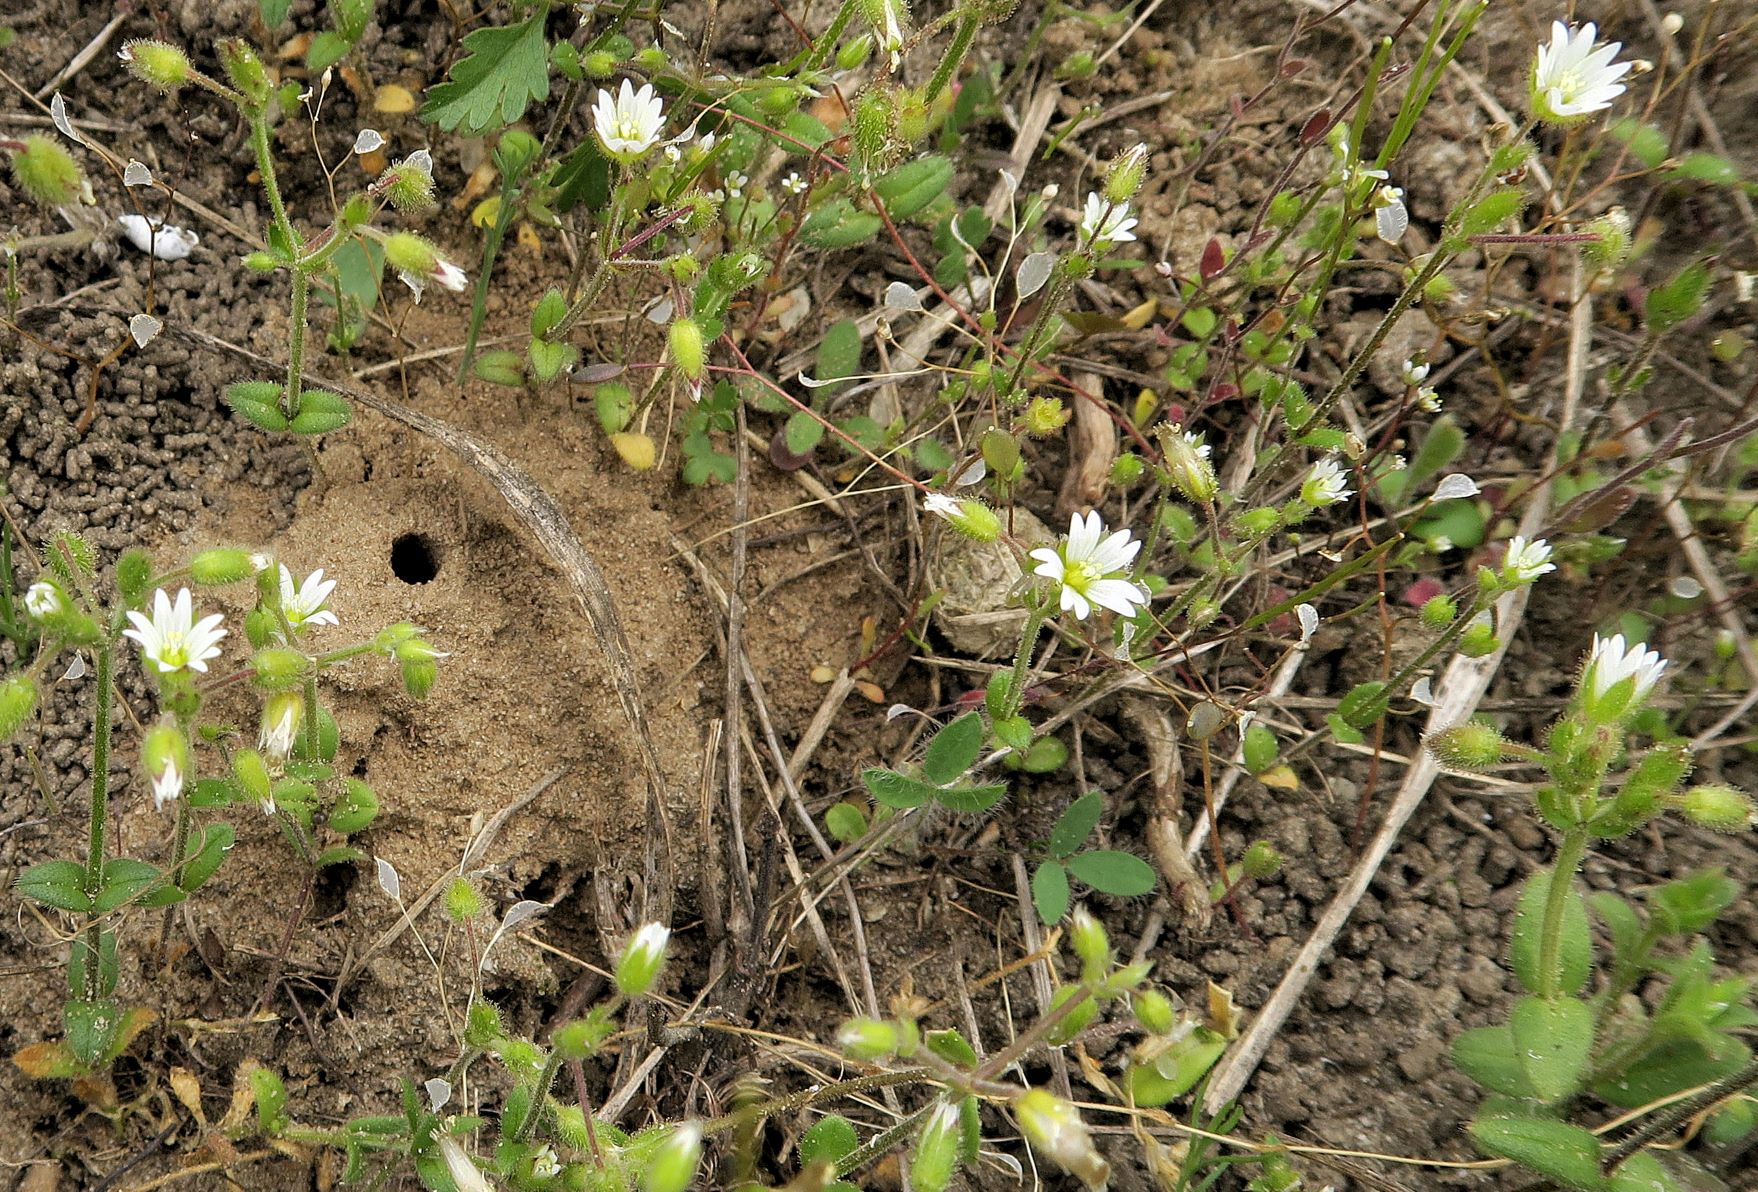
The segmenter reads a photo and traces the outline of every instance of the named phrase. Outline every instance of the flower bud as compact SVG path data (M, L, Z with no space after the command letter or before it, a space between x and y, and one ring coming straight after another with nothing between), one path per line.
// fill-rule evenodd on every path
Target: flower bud
M483 1049L493 1048L506 1036L501 1016L494 1005L483 1000L477 999L471 1002L468 1008L464 1033L465 1042L472 1047Z
M278 762L284 761L292 749L304 710L304 695L297 688L277 692L267 700L262 711L259 746L270 758Z
M1109 167L1104 183L1104 196L1111 204L1124 204L1134 197L1145 179L1149 155L1147 145L1138 143L1118 156Z
M909 1185L918 1192L944 1192L958 1167L962 1140L961 1114L958 1103L949 1101L941 1104L930 1114L918 1138L909 1166Z
M1110 1167L1094 1146L1084 1123L1073 1105L1056 1097L1045 1089L1035 1088L1029 1090L1014 1101L1013 1108L1023 1134L1034 1151L1051 1160L1080 1180L1090 1189L1103 1188L1108 1180Z
M1034 437L1046 437L1062 429L1070 421L1071 413L1058 398L1039 396L1031 399L1021 420L1026 433Z
M438 1149L451 1183L457 1192L493 1192L493 1187L457 1141L448 1135L438 1138Z
M457 876L450 882L445 895L445 912L452 921L460 923L480 917L484 913L485 907L481 894L469 880L462 876Z
M424 158L419 160L413 156L386 168L375 182L374 190L383 194L397 210L410 212L425 210L434 204L434 187L430 165Z
M553 1046L565 1059L577 1061L596 1056L615 1030L615 1024L601 1008L595 1006L585 1017L565 1024L553 1034Z
M395 232L385 237L382 243L386 260L397 270L419 277L425 277L433 273L438 266L440 258L437 249L429 242L416 234L407 232Z
M651 1154L642 1173L640 1183L643 1192L685 1192L692 1185L701 1159L702 1131L699 1123L688 1122L672 1130Z
M1110 949L1108 936L1104 928L1085 908L1076 908L1071 917L1068 934L1071 947L1082 962L1082 975L1084 980L1094 980L1101 976L1110 963Z
M206 586L215 586L233 583L250 577L256 572L250 552L235 548L217 548L198 552L191 561L190 571L193 582Z
M164 42L153 40L134 40L125 44L118 56L127 69L139 79L164 91L173 90L189 82L193 73L188 57L180 48Z
M1142 457L1131 452L1124 452L1117 457L1112 466L1109 481L1116 486L1127 486L1138 480L1146 468Z
M594 50L581 55L581 69L587 77L597 80L607 79L614 74L620 61L619 56L608 50Z
M670 937L670 929L657 923L650 923L641 927L628 941L615 969L615 979L618 990L626 997L638 997L647 994L656 982L665 960L665 950Z
M261 59L247 42L237 38L228 38L218 42L217 51L226 74L249 106L260 108L268 102L271 90L269 79Z
M1281 854L1268 841L1258 841L1247 848L1241 860L1241 868L1245 876L1257 880L1263 880L1273 876L1280 871L1283 861Z
M1454 621L1458 614L1457 604L1451 597L1441 594L1431 598L1422 605L1419 613L1420 619L1425 628L1436 630L1444 629Z
M1218 495L1218 479L1209 458L1211 450L1199 433L1183 431L1180 426L1163 424L1158 431L1168 477L1172 485L1190 501L1197 504L1210 504Z
M1048 1011L1054 1012L1069 1002L1079 998L1078 1004L1072 1007L1046 1032L1045 1039L1051 1046L1063 1046L1075 1039L1095 1018L1099 1009L1097 1000L1084 985L1061 985L1054 991Z
M999 516L980 500L955 498L942 493L931 493L924 500L924 510L943 518L959 532L976 541L991 542L998 540L1002 529Z
M855 156L867 174L877 174L892 165L902 153L897 137L899 118L895 94L884 84L875 84L860 94L855 101L852 119Z
M9 677L0 684L0 741L8 738L22 726L34 710L37 700L37 685L28 675L18 674Z
M26 137L22 148L14 153L11 160L12 173L20 188L35 201L46 206L62 206L74 204L81 195L84 185L84 174L69 152L46 134L34 133Z
M301 683L310 664L308 657L296 650L272 647L259 650L251 659L256 683L266 690L280 690L296 686Z
M1463 632L1459 640L1459 652L1469 658L1477 658L1486 656L1499 648L1500 641L1490 616L1486 612L1475 619Z
M902 1045L903 1037L900 1028L893 1022L868 1018L857 1018L846 1021L836 1034L836 1044L843 1053L856 1060L873 1061L896 1054Z
M704 375L706 363L706 349L701 327L693 318L679 317L672 322L668 330L668 339L671 359L687 379L699 385Z
M1501 733L1492 726L1478 722L1469 722L1430 733L1423 743L1443 764L1465 770L1483 769L1497 764L1504 759L1507 743Z
M1710 784L1690 788L1681 799L1681 812L1693 822L1720 832L1730 833L1753 827L1758 821L1751 799L1738 789L1726 784Z
M1173 1028L1176 1012L1171 1000L1162 992L1152 989L1144 989L1136 992L1132 999L1132 1009L1138 1021L1144 1029L1153 1034L1162 1035L1169 1033Z
M245 615L245 629L247 638L253 648L260 650L277 639L279 626L274 614L264 607L258 605Z
M405 689L413 698L422 699L427 696L437 678L437 668L436 659L449 656L436 650L422 638L412 638L395 645L394 653L400 664L401 674Z
M153 793L155 810L161 810L167 802L174 801L182 792L189 770L188 745L182 732L174 722L162 721L144 733L142 748L142 763Z
M862 34L841 45L837 51L836 60L838 69L845 72L855 70L864 64L871 55L874 45L874 40L870 34Z
M272 784L267 764L260 753L248 749L235 752L232 758L233 777L243 789L260 803L272 806Z

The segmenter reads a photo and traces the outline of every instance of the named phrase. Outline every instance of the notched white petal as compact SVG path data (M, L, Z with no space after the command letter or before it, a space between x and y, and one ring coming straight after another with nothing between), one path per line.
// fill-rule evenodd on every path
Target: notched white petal
M132 316L129 322L129 331L137 346L143 348L153 341L164 327L162 321L149 314L141 313Z

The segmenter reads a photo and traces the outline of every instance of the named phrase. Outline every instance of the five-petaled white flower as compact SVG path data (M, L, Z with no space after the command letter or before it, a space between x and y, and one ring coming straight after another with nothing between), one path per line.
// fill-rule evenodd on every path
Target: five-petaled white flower
M809 184L796 172L790 172L783 180L781 184L782 188L792 194L804 194Z
M658 141L663 122L663 107L651 84L643 84L637 92L625 78L616 96L604 89L599 90L591 111L594 130L608 155L626 163L636 161Z
M1549 561L1553 550L1544 539L1529 540L1517 535L1509 540L1502 568L1503 581L1512 585L1530 584L1542 575L1555 570L1555 565Z
M1348 498L1352 492L1347 483L1348 478L1336 461L1332 459L1324 459L1314 463L1300 489L1300 498L1305 504L1316 508L1338 503Z
M1058 584L1060 609L1073 612L1078 619L1087 619L1095 604L1126 617L1133 616L1137 606L1146 604L1148 596L1138 584L1124 577L1142 545L1125 529L1106 535L1104 524L1097 512L1089 512L1084 519L1077 513L1072 516L1067 537L1055 547L1034 548L1029 555L1039 562L1033 573Z
M1088 192L1079 229L1083 241L1097 250L1109 245L1137 240L1132 230L1139 222L1130 215L1129 203L1110 203L1098 192Z
M1404 384L1412 387L1421 385L1429 375L1432 366L1426 362L1419 363L1413 359L1406 359L1401 366L1401 378Z
M47 618L60 612L65 605L60 589L54 584L45 580L38 580L28 587L23 601L28 614L39 619Z
M1587 705L1610 714L1605 718L1611 719L1641 703L1657 683L1667 664L1659 653L1635 642L1627 643L1621 633L1605 639L1596 634L1581 680L1581 689ZM1626 698L1615 701L1616 707L1608 707L1603 704L1611 690L1627 679L1633 683Z
M1613 59L1622 47L1622 42L1613 42L1594 48L1597 31L1592 21L1573 31L1561 21L1553 21L1551 43L1538 47L1531 78L1533 114L1541 119L1558 123L1571 122L1610 107L1613 101L1627 89L1619 80L1632 68L1633 63L1613 63Z
M207 661L221 654L219 642L228 632L219 627L223 619L222 614L210 614L199 621L195 620L190 592L185 588L179 590L174 602L162 588L155 591L151 616L131 610L126 614L134 627L124 631L124 635L136 641L141 647L145 658L162 673L172 673L186 668L206 673Z
M339 624L336 614L324 606L336 586L337 580L324 580L324 571L321 567L308 575L301 585L295 586L294 577L283 563L279 569L279 588L282 611L294 629Z

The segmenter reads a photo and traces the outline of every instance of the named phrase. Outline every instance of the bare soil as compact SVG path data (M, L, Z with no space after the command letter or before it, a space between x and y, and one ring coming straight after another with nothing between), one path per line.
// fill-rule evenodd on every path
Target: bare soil
M272 550L298 573L321 566L338 581L339 630L413 620L449 655L429 699L409 700L391 670L358 660L332 688L345 764L377 788L386 810L361 843L400 871L406 900L456 871L469 841L498 812L540 789L499 831L480 883L502 909L523 898L555 905L530 931L498 945L483 988L517 1028L538 1033L580 1007L607 947L625 927L645 830L641 761L581 607L496 492L438 445L375 415L308 445L262 434L229 414L218 394L249 369L176 333L181 324L275 358L286 343L283 285L235 265L251 244L198 212L176 211L204 240L191 260L152 264L130 247L25 258L17 333L0 333L0 434L8 451L5 500L27 540L78 529L106 559L139 544L168 564L219 541ZM746 877L779 913L758 970L712 990L757 1029L823 1041L865 998L853 971L873 974L877 1008L913 993L992 1051L1037 1008L1025 974L960 1001L990 971L1030 950L1014 870L1077 792L1107 792L1106 844L1140 852L1152 783L1147 745L1116 699L1064 728L1072 771L1024 781L991 819L928 819L850 879L859 922L836 889L815 901L833 951L802 921L775 820L808 870L820 861L772 776L762 723L725 724L724 611L705 581L730 582L734 491L626 469L599 433L583 385L518 393L455 377L455 356L420 357L461 342L467 306L432 292L418 308L398 294L357 355L320 365L496 445L553 495L606 575L628 632L678 831L678 945L667 988L682 1006L726 973L728 940L710 938L703 903ZM0 1064L0 1171L0 1187L139 1188L195 1160L203 1132L171 1089L173 1071L194 1075L207 1121L223 1118L239 1065L252 1058L284 1072L302 1121L394 1110L401 1080L425 1081L454 1058L471 946L431 910L340 987L336 981L400 915L365 865L329 871L314 887L270 821L249 824L217 880L176 914L162 954L157 916L139 911L124 924L121 997L160 1016L118 1067L111 1106ZM1500 962L1517 885L1551 850L1523 797L1443 779L1408 827L1244 1097L1246 1132L1394 1154L1466 1159L1474 1091L1445 1057L1452 1036L1501 1015L1514 990ZM1247 113L1187 195L1166 182L1241 98L1264 86L1295 9L1285 4L1194 5L1172 0L1091 80L1065 84L1056 119L1100 109L1084 145L1025 178L1076 195L1110 153L1144 138L1154 147L1154 178L1140 205L1145 256L1189 272L1211 237L1241 243L1304 118L1358 78L1365 38L1339 20L1302 42L1305 70ZM841 480L828 456L799 476L774 469L751 448L744 644L782 748L797 743L827 690L812 672L856 665L906 616L917 560L902 504L871 498L841 517L816 504L801 479ZM1264 1001L1353 864L1363 791L1375 823L1396 768L1340 753L1307 772L1297 793L1242 782L1220 825L1229 857L1266 838L1287 857L1284 870L1204 926L1185 921L1168 898L1094 904L1125 951L1146 931L1161 980L1195 1002L1215 980L1249 1012ZM1638 544L1617 567L1543 585L1487 706L1516 736L1542 728L1596 624L1661 597L1684 567L1654 505L1640 501L1611 531ZM187 196L245 230L263 225L240 129L206 100L161 101L125 77L108 48L59 90L105 144L148 162ZM56 683L34 739L0 750L0 878L81 847L92 691L90 676ZM915 659L906 640L880 652L800 781L813 815L858 788L859 768L909 751L920 722L885 718L890 701L941 711L982 677ZM59 1034L66 927L13 904L0 921L0 1054ZM1559 393L1548 380L1509 397L1463 378L1447 405L1472 433L1467 470L1537 466ZM1405 168L1413 223L1433 232L1492 121L1464 85L1448 84ZM1610 847L1586 869L1589 885L1629 891L1715 863L1758 883L1753 843L1669 825ZM668 1057L624 1115L712 1111L740 1079L798 1080L776 1057L718 1039ZM28 92L54 76L109 20L107 7L45 0L6 18L20 34L0 64ZM421 90L455 43L445 6L388 2L364 45L375 79ZM358 125L380 127L396 156L431 143L443 195L457 192L484 151L407 117L366 117L337 82L318 135L329 163L343 160ZM133 856L162 856L169 833L130 768L151 689L130 667L114 771L113 844ZM1378 674L1382 643L1349 625L1322 634L1283 715L1309 726L1350 683ZM216 35L252 32L254 2L143 5L114 37L169 36L206 57ZM1511 108L1524 81L1497 64L1523 60L1551 8L1498 7L1464 66ZM535 297L567 275L558 246L510 247L489 310L489 334L517 335ZM897 253L876 247L813 275L810 332L905 274ZM1085 349L1116 403L1157 382L1167 350L1151 333L1096 336ZM1706 82L1708 102L1748 170L1757 165L1751 46ZM182 1179L178 1188L327 1188L328 1158L294 1153ZM1339 342L1318 345L1308 368L1327 370L1391 301L1392 275L1369 271L1338 299ZM767 5L723 4L718 34L735 65L792 46ZM294 120L280 134L288 190L311 219L328 203L308 133ZM741 847L729 846L719 731L749 733ZM1314 1170L1313 1187L1483 1187L1485 1176ZM1242 693L1279 654L1269 645L1207 660L1192 686ZM1748 975L1758 963L1758 904L1746 899L1716 932L1717 954ZM1546 377L1560 340L1536 323L1497 349L1519 376ZM1095 281L1082 302L1119 315L1155 291L1150 268ZM1045 445L1020 502L1054 526L1064 448ZM1541 299L1556 262L1534 257L1498 275L1499 300ZM168 333L98 370L150 293ZM1639 5L1581 5L1641 52L1655 53ZM1045 40L1045 63L1116 39L1066 19ZM474 260L466 207L445 206L421 230ZM587 327L585 359L620 359L641 323ZM1753 788L1758 771L1749 745L1708 753L1711 775ZM1714 620L1677 620L1668 657L1706 657ZM0 210L27 235L61 230L0 182ZM1125 1133L1108 1140L1121 1188L1153 1186ZM1029 3L984 44L1005 59L1039 15ZM9 85L0 128L41 126L37 106ZM1425 317L1400 332L1443 359L1457 348ZM1004 152L1012 135L999 124L974 131L973 144ZM1395 727L1383 744L1394 757L1418 750L1413 728ZM1733 213L1704 199L1696 222L1732 228ZM992 180L973 170L956 185L980 202ZM100 205L122 203L118 180L94 176ZM316 28L321 14L301 0L291 27ZM1651 394L1667 419L1692 395ZM975 1184L1012 1186L1000 1167L983 1166ZM707 837L698 813L707 790L718 810ZM592 1074L594 1096L616 1085L609 1066ZM75 429L96 386L90 430ZM1190 780L1185 826L1202 795ZM470 1090L491 1109L500 1088Z

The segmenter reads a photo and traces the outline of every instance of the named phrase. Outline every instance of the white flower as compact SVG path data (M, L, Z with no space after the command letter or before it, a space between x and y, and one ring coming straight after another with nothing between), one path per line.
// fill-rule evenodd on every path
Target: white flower
M62 611L64 602L60 589L50 581L40 580L33 583L28 587L24 597L24 602L28 615L38 619L48 618Z
M455 1139L449 1136L438 1138L438 1147L448 1175L453 1185L461 1192L494 1192L493 1186L476 1166L470 1157Z
M1382 169L1365 167L1358 158L1352 169L1348 162L1350 148L1345 125L1337 125L1337 130L1333 135L1333 150L1340 173L1340 182L1346 187L1352 187L1359 179L1372 179L1383 182L1389 178L1388 172Z
M678 164L681 160L682 156L682 151L676 143L667 143L663 149L663 153L667 161L674 165Z
M150 776L150 782L154 799L155 811L161 810L165 804L178 798L183 789L184 779L175 757L167 757L162 763L158 771Z
M744 187L750 182L750 175L735 170L726 174L726 190L729 197L741 197Z
M190 256L200 239L197 233L177 226L165 224L157 217L145 217L132 213L117 217L117 222L122 228L126 239L140 251L147 252L164 261L182 260Z
M1425 386L1418 389L1416 395L1416 406L1425 413L1434 414L1440 413L1443 407L1442 401L1434 388Z
M185 588L179 590L174 603L163 589L155 590L152 617L131 610L126 614L134 627L123 632L141 646L144 656L162 673L172 673L186 668L206 673L207 661L220 655L219 641L228 633L219 627L223 619L222 614L211 614L197 622L194 617L190 592Z
M1529 542L1522 536L1515 536L1509 541L1502 568L1504 582L1514 585L1530 584L1542 575L1555 570L1555 565L1549 562L1553 550L1544 539L1535 539Z
M1352 491L1347 484L1347 477L1334 459L1326 459L1315 462L1301 486L1300 498L1305 504L1316 508L1338 503L1348 498Z
M1067 537L1055 548L1044 547L1031 550L1030 557L1039 561L1034 573L1058 584L1060 609L1073 612L1078 619L1087 619L1094 604L1126 617L1133 616L1138 605L1145 605L1148 597L1140 586L1124 577L1141 546L1126 529L1106 535L1102 520L1096 512L1089 512L1084 519L1077 513L1072 516Z
M1386 243L1397 244L1408 229L1408 212L1403 200L1403 189L1388 185L1380 185L1372 196L1376 226L1376 236Z
M1608 108L1626 89L1618 80L1631 70L1633 64L1612 62L1622 44L1614 41L1595 49L1596 28L1592 21L1573 31L1559 21L1553 21L1551 43L1538 47L1531 78L1533 112L1538 118L1555 122L1569 122Z
M1406 359L1401 366L1401 379L1406 386L1419 386L1428 376L1431 370L1431 365L1426 362L1419 364L1414 359Z
M651 84L644 84L637 92L626 78L614 99L609 90L599 89L591 111L594 130L608 155L626 163L632 162L642 156L657 142L663 123L663 107Z
M296 690L276 693L264 707L259 736L259 746L271 759L284 762L293 747L304 708L303 696Z
M903 0L880 0L883 13L883 25L880 38L881 48L889 55L892 68L896 70L905 41L900 22L900 11L903 7Z
M279 569L279 591L282 610L288 621L295 629L339 624L337 615L324 606L336 586L337 580L324 580L324 570L320 568L311 573L297 588L291 571L283 563Z
M1166 468L1173 483L1186 498L1198 504L1206 504L1218 497L1218 480L1210 461L1211 449L1200 432L1185 431L1175 426L1162 437Z
M924 499L923 506L925 511L949 519L960 511L960 503L957 499L942 493L931 493Z
M466 288L468 282L467 275L458 265L439 257L429 279L449 291L460 292Z
M1613 687L1627 679L1633 681L1633 689L1626 701L1620 701L1623 708L1633 708L1646 698L1661 676L1667 664L1660 654L1638 643L1626 643L1622 633L1605 639L1596 634L1581 680L1581 690L1589 703L1597 703L1604 700Z
M782 188L792 194L803 194L806 190L808 185L797 172L790 172L783 180L781 184Z
M254 552L249 555L249 560L253 573L260 574L274 564L273 556L265 552Z
M1139 222L1131 217L1128 203L1111 204L1098 192L1089 192L1086 198L1084 210L1079 228L1082 240L1098 251L1109 245L1137 240L1132 230Z

